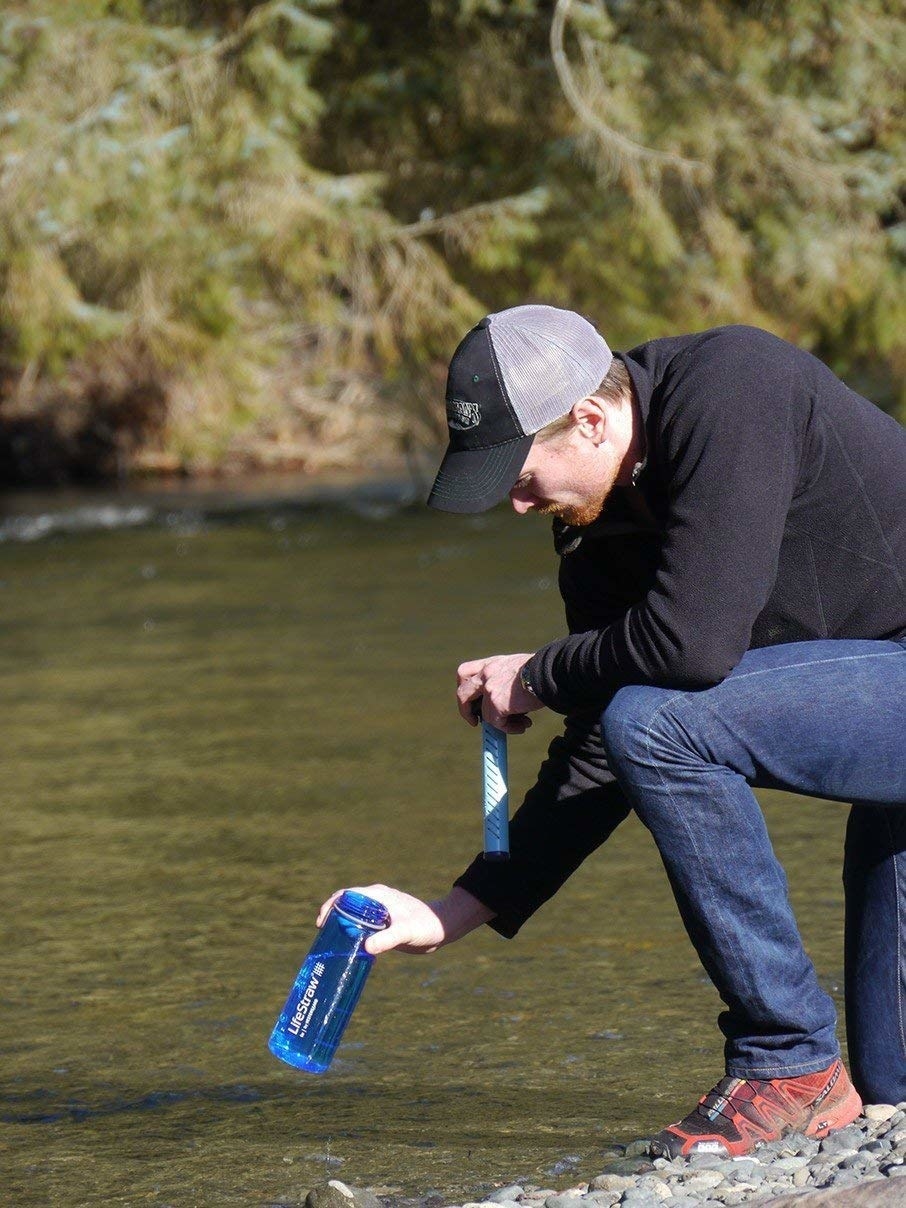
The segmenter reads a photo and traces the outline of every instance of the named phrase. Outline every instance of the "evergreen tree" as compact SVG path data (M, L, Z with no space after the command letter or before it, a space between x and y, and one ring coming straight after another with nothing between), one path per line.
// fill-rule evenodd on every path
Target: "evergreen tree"
M892 1L860 0L436 0L404 7L392 0L19 0L0 15L0 470L23 477L147 467L198 469L234 464L359 465L365 455L437 437L444 366L458 335L483 311L534 299L574 307L594 317L614 346L725 322L755 322L813 349L856 387L905 416L906 318L902 88L906 19Z

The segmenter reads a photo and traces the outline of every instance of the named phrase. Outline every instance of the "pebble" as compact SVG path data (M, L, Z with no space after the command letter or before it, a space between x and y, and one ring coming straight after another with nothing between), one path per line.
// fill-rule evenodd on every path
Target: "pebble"
M894 1105L886 1104L870 1104L864 1106L864 1115L868 1120L881 1122L886 1121L896 1114L898 1108Z
M625 1190L619 1202L621 1208L661 1208L662 1201L651 1192L638 1188L633 1188Z
M821 1141L820 1152L834 1154L845 1150L850 1151L855 1151L864 1138L864 1132L854 1124L831 1133Z
M656 1198L663 1201L671 1197L671 1192L665 1182L654 1175L642 1176L638 1183L638 1189L648 1192Z
M612 1191L618 1190L622 1192L636 1185L635 1177L611 1173L605 1173L592 1179L589 1185L591 1190Z
M720 1171L705 1169L694 1173L692 1177L684 1181L683 1188L684 1192L714 1189L724 1182L724 1176Z
M628 1176L639 1176L655 1169L653 1162L643 1157L620 1158L609 1164L607 1169L611 1172Z
M798 1155L780 1158L771 1163L771 1170L786 1173L794 1173L804 1167L808 1166L810 1160L805 1156Z
M646 1137L634 1141L627 1145L625 1152L625 1158L632 1158L649 1155L649 1141Z

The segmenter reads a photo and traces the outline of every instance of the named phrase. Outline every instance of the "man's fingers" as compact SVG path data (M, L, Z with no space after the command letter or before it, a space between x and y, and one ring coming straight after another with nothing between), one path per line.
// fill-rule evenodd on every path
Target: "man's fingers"
M472 726L477 725L481 715L480 704L483 692L482 684L473 678L460 684L457 689L457 698L459 714Z
M325 922L334 904L345 890L339 890L332 894L321 906L316 921L316 926L321 927Z
M457 676L458 682L474 676L479 676L483 668L488 661L487 657L479 659L466 661L460 664L457 669Z
M408 942L409 937L403 928L391 926L383 930L375 932L367 937L364 944L365 950L370 954L376 956L391 950L401 944Z
M457 669L457 687L456 691L459 713L469 725L474 726L478 725L478 718L473 710L473 703L484 694L483 669L487 659L469 661L461 664Z

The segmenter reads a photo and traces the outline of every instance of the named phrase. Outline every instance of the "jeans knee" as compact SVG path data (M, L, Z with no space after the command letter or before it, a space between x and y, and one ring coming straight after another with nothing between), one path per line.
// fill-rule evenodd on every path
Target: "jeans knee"
M667 690L643 685L632 685L619 689L601 716L602 740L610 762L615 772L624 764L646 762L650 759L652 747L659 747L664 703L675 694Z

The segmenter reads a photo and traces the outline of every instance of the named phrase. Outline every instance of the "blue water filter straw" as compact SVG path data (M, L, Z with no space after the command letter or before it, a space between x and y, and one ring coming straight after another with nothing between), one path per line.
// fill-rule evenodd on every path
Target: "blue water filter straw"
M269 1050L281 1060L298 1069L314 1073L323 1073L328 1069L375 960L364 948L365 939L375 931L384 929L390 922L389 912L382 904L363 894L346 889L334 904L299 973L268 1042Z
M504 861L509 859L509 813L508 790L507 733L483 720L482 725L482 762L484 837L484 859L488 861Z

